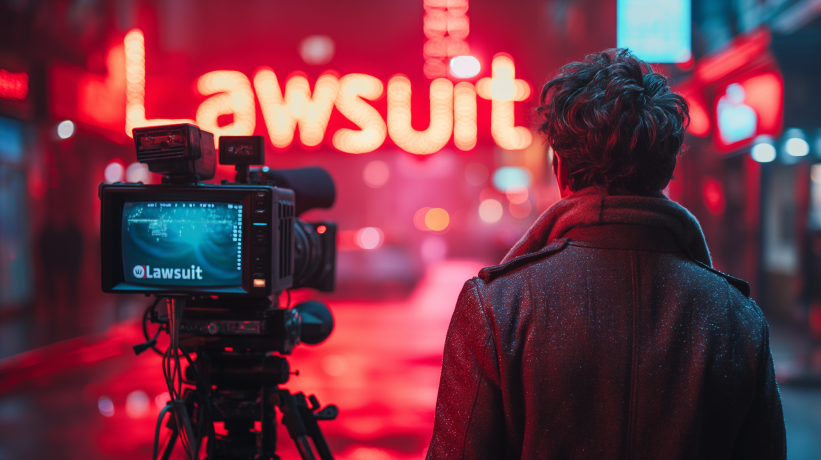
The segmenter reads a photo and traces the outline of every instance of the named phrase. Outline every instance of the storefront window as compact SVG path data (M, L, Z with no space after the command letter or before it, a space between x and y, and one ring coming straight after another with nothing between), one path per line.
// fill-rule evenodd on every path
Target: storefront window
M25 125L20 122L0 117L0 309L17 306L30 300L32 295L31 260L27 228L28 224L26 177L24 163Z

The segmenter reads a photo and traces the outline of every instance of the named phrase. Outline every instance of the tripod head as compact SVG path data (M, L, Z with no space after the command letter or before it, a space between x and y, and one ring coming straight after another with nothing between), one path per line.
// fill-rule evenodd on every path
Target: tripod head
M283 414L283 421L304 459L315 459L309 438L320 457L324 460L333 458L317 422L334 419L339 411L333 404L322 409L314 396L306 397L301 393L293 394L277 386L287 382L292 374L286 356L300 341L314 345L325 340L333 329L333 318L327 306L317 301L304 302L292 308L274 308L268 299L226 300L180 296L168 297L166 314L162 315L158 308L160 297L145 311L143 329L147 342L134 347L136 354L151 348L163 355L163 367L172 400L160 416L159 425L166 413L171 414L166 425L173 432L170 441L163 449L163 458L168 458L176 438L180 440L191 458L195 458L203 439L207 438L208 459L276 459L275 407ZM172 343L164 353L156 349L156 338L163 329L169 334ZM149 339L147 322L160 324L156 333ZM217 434L213 422L222 422L227 432ZM183 373L179 365L181 356L189 364ZM261 422L259 431L255 430L255 422Z

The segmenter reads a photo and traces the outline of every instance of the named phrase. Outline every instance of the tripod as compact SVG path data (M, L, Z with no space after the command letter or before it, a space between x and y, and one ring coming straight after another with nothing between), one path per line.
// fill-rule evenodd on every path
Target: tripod
M212 302L180 298L169 298L167 318L160 317L155 309L159 299L149 307L144 318L144 330L147 339L146 319L161 324L154 338L134 347L138 354L148 348L156 348L156 339L160 331L167 330L172 342L164 354L163 365L172 398L160 414L155 434L154 457L168 460L178 439L191 459L197 459L202 439L207 436L206 448L209 460L279 460L276 451L276 408L282 415L282 421L303 459L316 460L315 450L320 460L333 460L333 456L317 421L336 419L339 410L334 404L322 408L314 395L306 397L302 392L293 394L278 386L287 382L291 374L289 364L285 358L258 346L248 346L257 342L247 337L217 340L192 333L204 314L213 319L219 315ZM242 323L250 328L254 318L277 318L270 309L281 315L283 310L257 307L244 310L231 309L230 315L244 317ZM169 433L161 449L158 443L160 426L167 413ZM222 422L226 432L217 435L213 422ZM258 326L257 330L277 331L269 322ZM183 376L179 366L181 356L189 363ZM186 302L206 308L192 308L188 314L183 313ZM192 359L184 345L194 345L196 358ZM237 323L237 319L230 321L212 321L207 325ZM223 347L224 340L243 346ZM183 345L180 341L180 329L187 331L183 336Z

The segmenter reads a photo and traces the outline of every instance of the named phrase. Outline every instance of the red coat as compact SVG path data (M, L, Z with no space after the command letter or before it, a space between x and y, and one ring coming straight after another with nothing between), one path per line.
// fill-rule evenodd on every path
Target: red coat
M487 268L466 283L457 302L446 341L433 437L427 459L731 459L779 459L787 457L783 414L770 351L767 321L750 296L746 283L713 270L698 222L683 208L663 197L606 196L592 189L562 201L545 213L500 266Z

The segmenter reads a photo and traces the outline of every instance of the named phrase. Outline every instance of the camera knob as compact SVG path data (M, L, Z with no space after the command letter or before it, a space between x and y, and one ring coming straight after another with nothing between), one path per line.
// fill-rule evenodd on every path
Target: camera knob
M207 327L207 331L211 334L213 335L218 333L220 329L219 324L215 322L211 322Z

